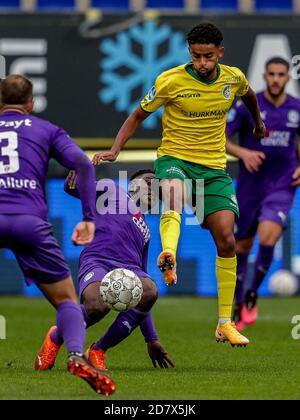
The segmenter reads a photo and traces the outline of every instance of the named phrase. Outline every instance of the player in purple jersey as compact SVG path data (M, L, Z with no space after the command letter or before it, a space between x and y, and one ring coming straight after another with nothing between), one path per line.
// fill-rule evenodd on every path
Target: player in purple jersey
M289 62L279 57L274 57L267 62L265 74L266 90L257 95L261 111L261 115L269 132L269 137L259 140L253 137L251 116L243 104L238 104L230 113L227 128L227 134L229 138L239 132L240 145L236 145L228 141L227 152L240 158L240 170L238 178L237 195L240 208L240 218L237 224L236 238L237 242L238 267L235 318L240 329L255 322L258 314L257 307L257 292L271 265L275 246L282 234L292 205L296 187L300 185L300 169L298 165L297 137L300 133L300 100L288 95L285 91L286 86L290 79L289 72ZM256 232L259 237L259 250L255 265L254 275L248 290L244 293L244 282L246 277L248 257L254 242Z
M151 188L151 181L154 177L154 172L149 170L143 170L134 175L131 181L129 195L110 180L99 181L96 186L97 196L96 232L94 241L85 248L80 256L79 269L79 284L82 311L88 328L96 324L111 311L102 301L100 294L100 284L105 275L114 269L125 268L134 272L142 280L144 292L142 299L137 307L126 312L120 313L113 324L104 336L87 351L87 359L96 367L101 370L105 370L105 355L107 350L117 345L127 338L139 325L147 343L149 355L155 367L157 362L161 368L174 367L167 353L158 340L151 313L151 309L157 298L157 290L156 286L147 273L150 232L144 216L140 213L140 209L153 205L155 201L153 192ZM37 358L41 357L48 362L40 370L47 370L53 367L63 341L56 327L51 327ZM76 186L76 174L71 172L65 184L65 190L71 195L78 198L78 190ZM137 200L142 201L139 209L136 204Z
M75 228L72 240L75 245L87 245L93 240L95 231L95 193L94 184L95 180L94 169L87 157L63 130L43 120L31 115L34 105L32 94L34 85L23 76L12 75L1 81L0 87L1 103L0 126L0 248L12 249L28 283L36 283L45 296L57 311L57 327L66 344L68 355L68 371L88 381L96 392L109 395L115 391L115 386L110 377L94 368L83 356L86 333L84 320L77 298L72 278L64 257L52 233L52 226L48 223L45 187L49 158L54 158L65 167L76 171L78 175L78 191L82 203L83 221Z

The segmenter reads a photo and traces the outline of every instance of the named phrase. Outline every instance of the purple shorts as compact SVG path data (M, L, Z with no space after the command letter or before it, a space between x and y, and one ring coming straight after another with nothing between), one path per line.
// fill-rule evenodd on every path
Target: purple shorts
M247 239L255 236L256 234L259 223L263 221L272 221L285 228L286 226L288 215L293 204L294 192L286 190L287 191L275 191L265 196L263 200L258 200L254 193L250 194L243 193L238 195L238 199L240 210L240 217L237 223L236 228L235 236L237 240Z
M121 268L125 268L134 272L139 278L146 277L151 277L140 269L138 269L126 266L123 264L114 265L110 264L103 263L92 266L91 264L90 269L86 270L86 266L84 272L79 269L79 289L80 299L82 303L82 296L84 291L90 284L95 283L101 283L104 277L110 272L116 269Z
M24 274L27 285L34 283L49 284L67 279L71 274L70 270L59 246L53 235L51 224L35 216L27 215L0 215L0 248L6 248L11 250L14 254Z

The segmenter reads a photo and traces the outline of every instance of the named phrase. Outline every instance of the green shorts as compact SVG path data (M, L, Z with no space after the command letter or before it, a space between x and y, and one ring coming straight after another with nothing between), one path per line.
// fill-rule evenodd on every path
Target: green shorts
M155 163L155 174L157 179L180 179L187 182L187 184L192 190L194 206L203 205L201 225L205 228L205 221L208 215L215 213L222 210L231 210L235 215L237 220L239 217L239 209L237 201L236 194L231 178L225 170L213 169L195 163L184 161L174 157L168 156L164 156L157 159ZM203 199L198 201L199 191L203 190L200 194Z

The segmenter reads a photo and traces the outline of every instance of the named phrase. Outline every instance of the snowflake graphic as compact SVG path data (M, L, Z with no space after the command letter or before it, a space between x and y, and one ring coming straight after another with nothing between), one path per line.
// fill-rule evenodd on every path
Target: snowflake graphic
M148 21L141 25L134 26L127 31L118 34L115 40L111 38L106 39L100 43L100 51L107 56L100 63L102 73L99 80L106 86L99 93L100 102L108 104L115 103L115 109L119 112L127 112L129 115L139 104L141 97L137 98L133 98L135 92L138 88L142 90L142 95L146 94L153 85L156 78L160 73L168 69L186 62L189 60L187 48L183 33L173 31L171 27L167 25L159 25L152 21ZM159 119L162 114L162 110L150 116L144 123L145 128L155 128ZM160 56L159 49L167 44L168 52ZM120 74L120 70L126 68L128 74L124 75ZM136 44L139 46L139 50L140 54L134 50Z

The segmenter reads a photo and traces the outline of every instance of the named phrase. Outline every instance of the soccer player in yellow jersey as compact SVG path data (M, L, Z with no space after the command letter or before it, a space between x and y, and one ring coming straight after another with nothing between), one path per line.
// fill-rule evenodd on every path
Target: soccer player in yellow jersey
M171 285L177 283L176 266L176 253L180 235L181 215L189 193L185 180L204 180L204 219L202 226L210 230L215 242L218 253L216 264L218 284L219 304L219 322L216 332L216 339L220 342L228 341L233 345L246 345L250 342L239 333L231 320L234 295L236 283L236 271L237 265L235 247L235 239L233 233L235 220L240 215L235 193L230 176L226 173L225 132L227 114L237 95L241 98L251 113L255 126L254 133L258 138L264 137L266 130L262 120L256 96L242 71L237 68L219 64L219 59L225 54L222 46L223 36L219 29L210 23L203 23L192 29L187 37L191 59L190 63L171 69L159 75L154 86L142 101L140 106L130 115L120 130L110 152L97 154L94 158L94 164L98 164L102 161L112 161L116 160L123 146L134 134L143 120L162 106L164 107L162 144L158 151L158 158L155 164L156 177L161 180L162 195L164 207L160 228L163 250L158 259L158 266L162 270L166 284Z

